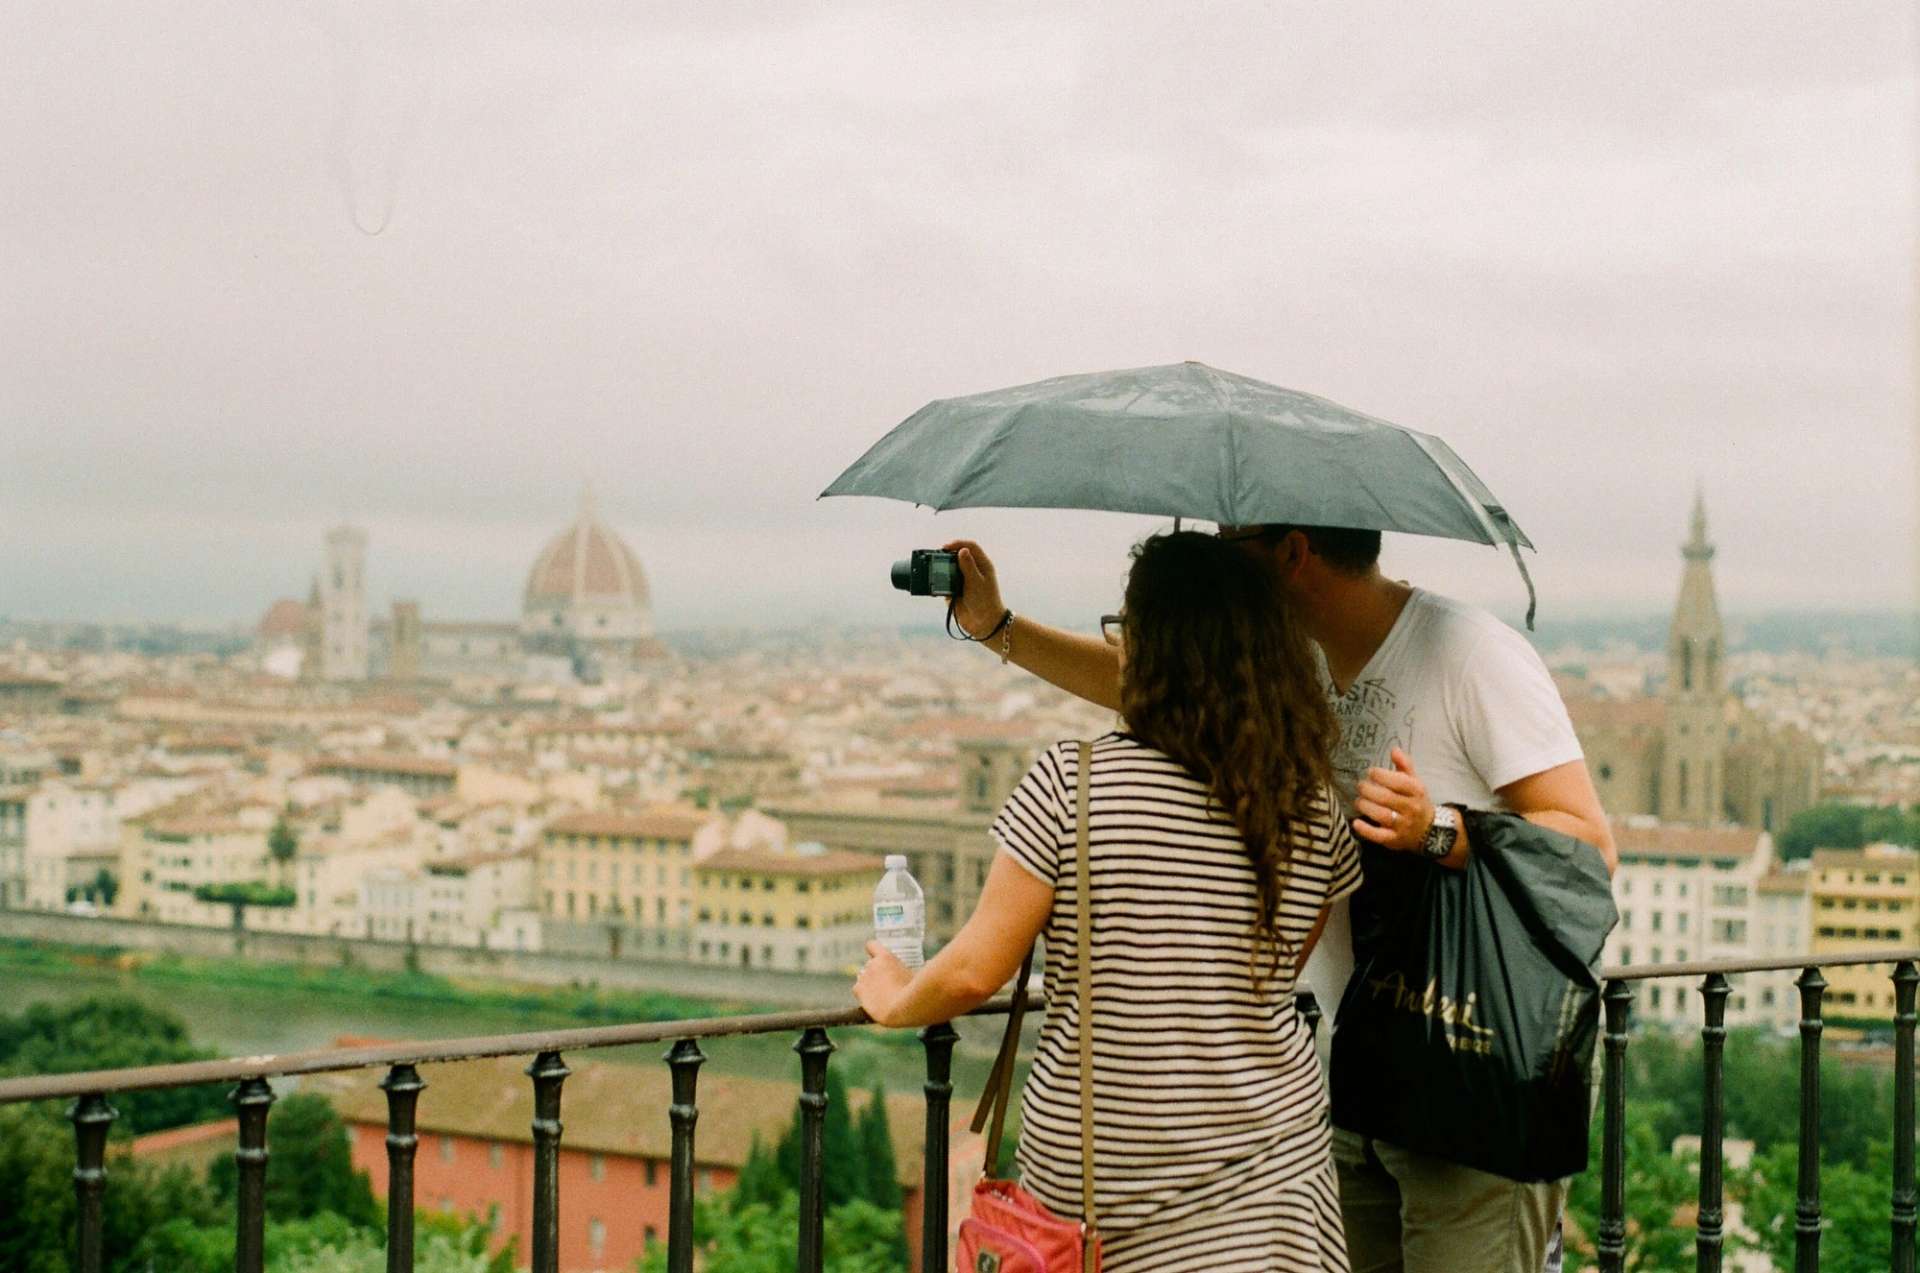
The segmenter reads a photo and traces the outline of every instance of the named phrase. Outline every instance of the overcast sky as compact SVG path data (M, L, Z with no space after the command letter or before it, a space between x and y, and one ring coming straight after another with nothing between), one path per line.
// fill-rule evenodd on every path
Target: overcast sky
M886 586L889 560L960 532L995 548L1015 607L1087 624L1118 595L1127 543L1152 523L1105 514L953 513L813 496L884 431L928 400L1070 372L1198 359L1444 435L1532 533L1543 614L1669 606L1694 481L1707 490L1723 608L1913 606L1915 566L1915 38L1911 3L1028 5L300 2L268 5L10 0L0 23L0 616L254 620L277 595L304 595L329 524L368 528L372 602L414 596L430 618L512 618L534 554L573 514L585 481L647 566L661 626L924 617ZM1390 569L1515 615L1524 595L1504 556L1468 545L1394 540Z

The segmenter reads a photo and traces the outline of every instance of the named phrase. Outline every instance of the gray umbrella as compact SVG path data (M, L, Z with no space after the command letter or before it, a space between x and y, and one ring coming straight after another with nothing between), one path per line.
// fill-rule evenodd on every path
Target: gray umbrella
M1443 441L1316 397L1192 362L1070 376L929 403L887 434L825 490L822 496L865 495L905 500L942 510L972 507L1078 508L1201 519L1232 525L1274 523L1361 528L1451 538L1509 548L1529 590L1528 627L1532 626L1535 594L1518 549L1532 544L1477 475Z

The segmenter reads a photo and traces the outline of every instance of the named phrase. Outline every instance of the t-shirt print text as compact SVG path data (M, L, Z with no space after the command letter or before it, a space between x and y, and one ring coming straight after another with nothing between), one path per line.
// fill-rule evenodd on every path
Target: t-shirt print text
M1413 756L1414 712L1411 706L1402 713L1397 697L1382 678L1374 677L1355 682L1345 694L1333 699L1332 705L1339 724L1339 739L1333 754L1333 769L1342 794L1350 801L1359 781L1370 767L1390 767L1390 751L1396 746Z

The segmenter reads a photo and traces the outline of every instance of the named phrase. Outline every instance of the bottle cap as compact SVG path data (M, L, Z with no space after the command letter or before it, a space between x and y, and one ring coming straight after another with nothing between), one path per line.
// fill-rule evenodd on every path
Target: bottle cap
M886 871L900 870L904 871L908 869L908 860L905 855L894 854L885 856L884 864Z

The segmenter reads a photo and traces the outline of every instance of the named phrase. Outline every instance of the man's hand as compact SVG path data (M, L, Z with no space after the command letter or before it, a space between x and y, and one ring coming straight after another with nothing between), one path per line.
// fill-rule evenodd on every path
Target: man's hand
M959 626L970 635L981 639L998 624L1006 612L992 561L977 543L967 540L954 540L943 545L943 550L957 553L963 581L962 593L954 606L953 615Z
M1358 785L1354 805L1357 816L1352 825L1355 834L1373 843L1398 851L1420 851L1434 820L1435 808L1408 755L1398 747L1391 749L1392 769L1371 768Z

